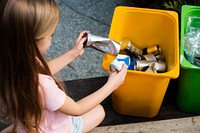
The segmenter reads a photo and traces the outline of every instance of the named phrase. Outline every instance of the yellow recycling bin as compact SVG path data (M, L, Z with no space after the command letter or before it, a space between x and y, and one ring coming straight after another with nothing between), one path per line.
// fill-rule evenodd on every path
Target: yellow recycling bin
M163 10L140 8L119 6L115 8L109 35L109 38L118 42L125 38L130 38L132 42L136 46L141 49L149 47L154 45L158 43L162 50L162 54L166 59L167 72L161 73L157 73L145 72L133 70L128 70L127 75L125 79L124 84L112 93L112 101L114 110L119 113L127 115L145 117L155 117L158 113L171 78L177 78L179 75L179 36L178 15L176 12ZM105 53L103 61L102 66L104 70L109 71L110 63L116 58L113 56Z

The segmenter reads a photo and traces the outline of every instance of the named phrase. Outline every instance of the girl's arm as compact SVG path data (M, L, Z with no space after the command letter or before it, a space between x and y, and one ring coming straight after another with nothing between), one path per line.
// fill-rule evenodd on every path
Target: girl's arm
M60 56L52 60L47 62L48 65L50 69L52 74L54 75L55 74L61 70L67 65L75 59L80 56L84 53L83 42L87 39L84 37L83 39L82 37L84 33L88 33L90 31L84 31L80 33L78 38L77 39L73 48L67 52Z
M54 59L47 62L48 65L50 70L53 75L60 71L61 70L67 65L71 62L78 57L78 55L76 51L72 50L69 51L58 57Z
M13 125L13 124L9 126L1 131L0 133L12 133Z
M66 99L64 105L58 110L66 114L71 115L80 115L84 114L89 111L95 107L99 104L107 97L116 89L122 84L123 84L125 76L126 76L127 69L128 68L124 65L122 70L118 73L111 73L106 84L98 90L95 92L80 100L78 102L74 102L70 97L66 96Z

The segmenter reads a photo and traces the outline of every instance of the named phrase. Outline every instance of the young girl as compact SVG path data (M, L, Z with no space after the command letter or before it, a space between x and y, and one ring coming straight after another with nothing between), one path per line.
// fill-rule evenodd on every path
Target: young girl
M1 132L4 133L12 132L23 133L30 133L34 132L51 133L74 133L87 132L94 128L104 120L105 113L100 103L123 83L127 70L126 66L124 65L122 70L118 73L117 72L111 73L105 85L95 92L78 101L75 101L65 94L63 87L60 83L53 78L53 75L59 71L65 66L84 53L83 43L87 38L82 37L84 33L88 33L88 31L81 32L73 48L61 56L48 62L45 61L42 55L46 52L51 43L51 39L59 20L60 15L59 10L54 0L1 0L0 3L0 66L0 103L1 113L6 118L10 117L13 118L13 124Z

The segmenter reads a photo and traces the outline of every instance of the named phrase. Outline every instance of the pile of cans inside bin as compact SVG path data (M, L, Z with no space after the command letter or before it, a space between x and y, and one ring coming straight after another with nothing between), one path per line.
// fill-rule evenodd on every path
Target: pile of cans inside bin
M122 65L124 62L127 66L129 71L130 70L143 71L148 72L159 73L166 72L166 67L165 58L161 53L161 49L159 45L157 44L150 47L144 48L141 50L134 45L133 44L129 38L126 38L120 41L121 48L120 49L120 54L117 55L116 59L112 61L110 65L110 69L111 71L115 71L115 70L119 71L122 69Z

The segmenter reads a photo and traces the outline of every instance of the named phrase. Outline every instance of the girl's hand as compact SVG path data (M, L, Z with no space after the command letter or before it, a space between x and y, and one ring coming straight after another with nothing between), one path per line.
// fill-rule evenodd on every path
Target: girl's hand
M81 56L83 54L85 49L84 50L83 44L86 40L88 38L82 36L86 33L89 33L89 31L85 31L87 30L83 31L79 34L79 35L77 39L73 48L71 49L78 55L76 56Z
M125 77L127 73L127 67L124 63L122 69L120 72L115 71L117 72L114 72L110 73L110 75L106 84L112 87L113 91L117 89L119 86L123 84Z

